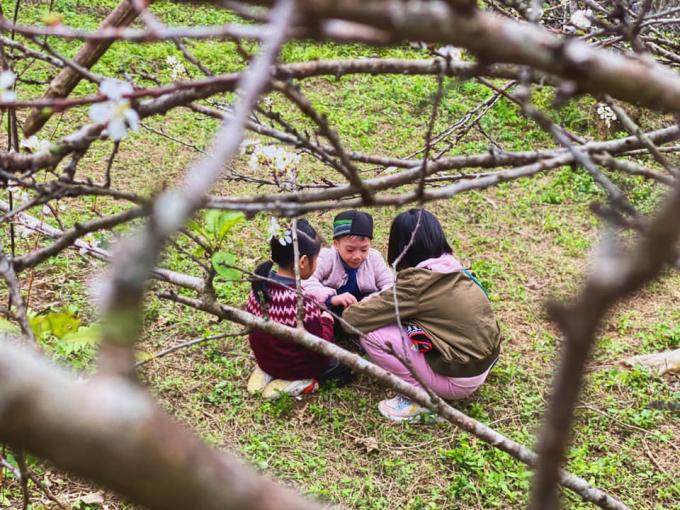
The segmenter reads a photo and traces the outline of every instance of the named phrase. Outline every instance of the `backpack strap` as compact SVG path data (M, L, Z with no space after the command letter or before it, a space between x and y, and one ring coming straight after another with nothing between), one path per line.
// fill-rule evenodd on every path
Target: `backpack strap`
M481 283L477 278L472 272L465 268L461 268L461 272L464 274L478 286L483 292L487 298L489 300L489 296L487 291Z

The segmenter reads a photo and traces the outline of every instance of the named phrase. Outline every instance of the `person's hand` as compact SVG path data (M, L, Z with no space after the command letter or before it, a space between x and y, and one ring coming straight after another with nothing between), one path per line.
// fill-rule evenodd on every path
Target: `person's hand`
M331 298L330 303L335 306L340 306L347 307L353 304L357 304L357 300L351 293L347 293L347 292L339 295L337 295Z
M327 318L334 322L334 319L332 315L328 312L327 311L323 311L321 314L322 319L323 318Z

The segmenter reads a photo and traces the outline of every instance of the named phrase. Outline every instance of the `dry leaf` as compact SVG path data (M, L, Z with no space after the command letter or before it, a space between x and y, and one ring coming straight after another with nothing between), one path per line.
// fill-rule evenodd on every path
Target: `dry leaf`
M667 373L680 373L680 349L658 353L631 357L621 361L621 363L627 366L643 366L655 372L659 375L663 375Z
M368 453L370 453L379 451L379 447L377 439L373 437L369 436L364 438L358 438L355 440L355 444L363 448Z
M97 504L102 506L104 502L104 495L100 492L94 492L96 493L91 493L81 497L78 499L83 503L89 505Z

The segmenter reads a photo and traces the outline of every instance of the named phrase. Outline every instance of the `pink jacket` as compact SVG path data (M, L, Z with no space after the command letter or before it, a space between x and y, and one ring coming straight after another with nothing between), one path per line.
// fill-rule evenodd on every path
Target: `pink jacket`
M334 248L322 248L318 258L317 269L310 278L302 282L303 290L323 304L329 296L337 295L336 290L344 285L347 281L347 275L339 254ZM393 274L380 253L374 249L370 249L368 257L358 269L357 274L357 283L360 291L365 294L370 294L381 291L392 286L394 282Z

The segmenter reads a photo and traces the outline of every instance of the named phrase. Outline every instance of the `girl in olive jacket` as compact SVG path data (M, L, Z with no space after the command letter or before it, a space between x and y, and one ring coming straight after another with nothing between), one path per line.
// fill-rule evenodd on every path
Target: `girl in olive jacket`
M440 224L434 215L424 209L412 209L395 217L391 226L388 250L388 263L397 265L396 289L388 289L348 308L342 316L346 321L366 335L361 341L371 360L409 383L419 386L421 381L444 399L460 399L469 396L484 382L500 351L500 330L484 290L453 256ZM412 420L427 410L400 396L380 402L379 409L383 415L396 421ZM394 292L403 329L398 328ZM399 358L409 360L411 367L407 367Z

